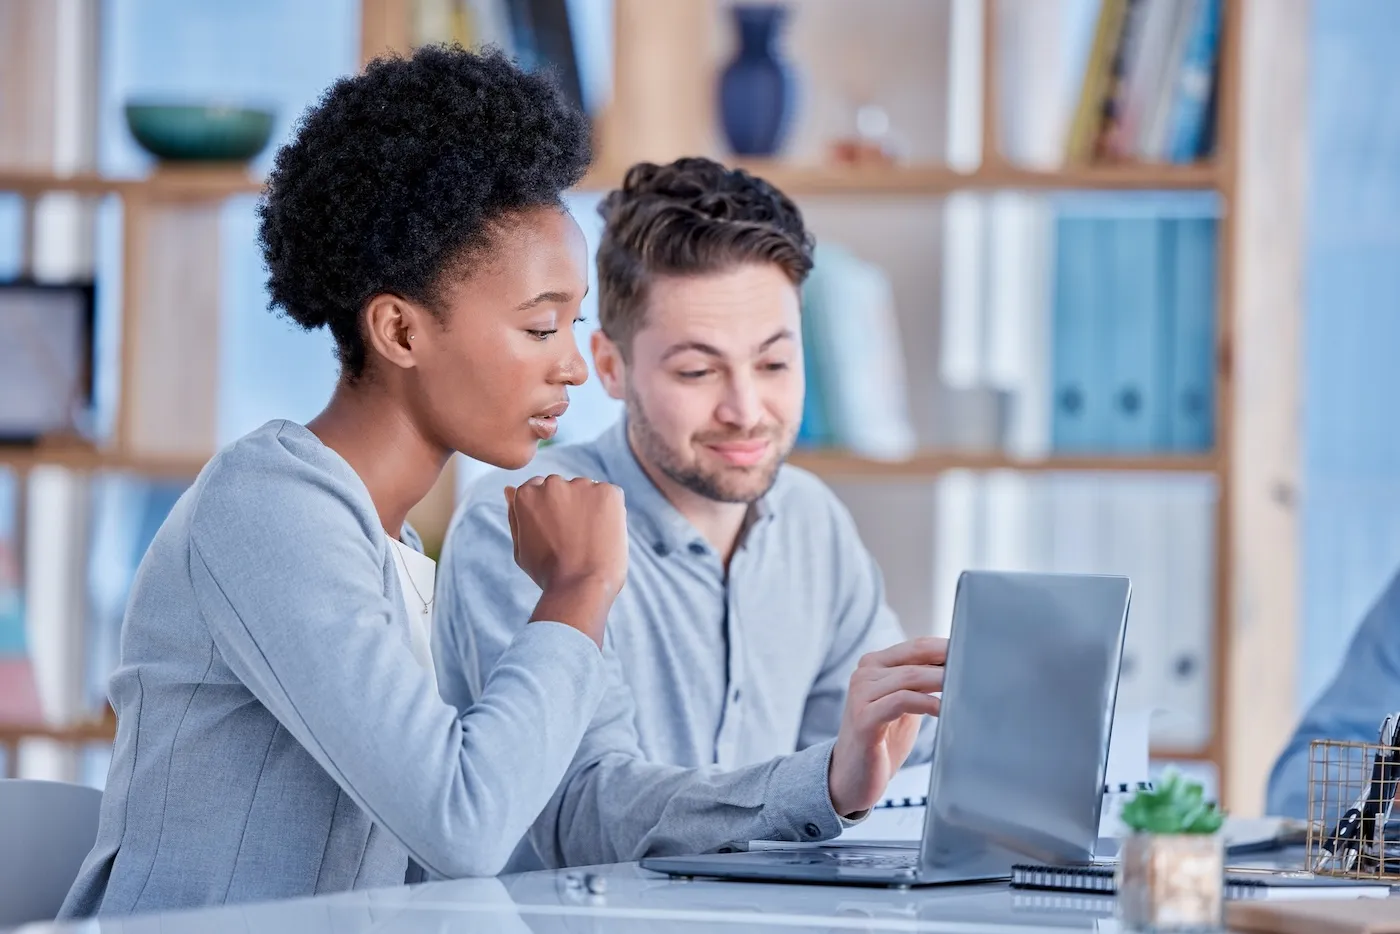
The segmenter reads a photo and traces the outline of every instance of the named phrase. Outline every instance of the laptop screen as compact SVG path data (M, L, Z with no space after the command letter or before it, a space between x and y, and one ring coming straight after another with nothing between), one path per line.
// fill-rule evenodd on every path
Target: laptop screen
M967 572L959 579L924 835L922 863L928 867L1004 862L1008 854L1050 862L1089 862L1098 833L1105 768L1130 595L1128 579L1109 576Z

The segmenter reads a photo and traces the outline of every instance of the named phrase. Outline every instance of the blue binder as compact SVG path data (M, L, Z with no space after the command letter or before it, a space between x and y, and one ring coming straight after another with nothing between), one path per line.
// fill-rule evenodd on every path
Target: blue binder
M1169 385L1169 449L1180 452L1209 452L1214 446L1216 353L1215 338L1216 311L1218 223L1214 218L1179 218L1170 222L1174 233L1173 241L1163 257L1170 263L1171 326Z
M1145 453L1166 448L1169 438L1162 346L1167 333L1161 281L1160 221L1149 212L1137 215L1120 216L1104 221L1110 231L1107 275L1110 282L1107 324L1109 344L1103 364L1108 377L1108 448L1117 453Z
M817 334L820 327L820 318L824 311L819 286L813 283L819 278L814 276L805 283L802 291L801 332L805 389L803 412L796 441L797 446L810 449L833 447L837 445L827 416L824 393L829 389L820 363Z
M1055 222L1055 256L1051 337L1052 422L1051 429L1052 447L1059 452L1101 452L1106 442L1107 414L1102 395L1103 330L1101 320L1107 283L1104 267L1104 222L1091 217L1061 214Z

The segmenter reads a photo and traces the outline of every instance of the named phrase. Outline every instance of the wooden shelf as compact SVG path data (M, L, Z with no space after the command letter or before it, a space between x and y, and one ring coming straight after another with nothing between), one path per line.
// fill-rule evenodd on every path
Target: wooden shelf
M32 198L51 193L63 192L98 197L110 195L144 197L153 200L217 200L238 195L259 194L264 186L264 181L251 175L242 164L230 166L219 165L180 167L161 167L145 178L119 178L90 173L67 175L21 171L0 171L0 192L9 192Z
M967 173L936 165L866 166L808 165L750 159L733 163L774 184L790 195L941 195L964 191L1033 190L1040 191L1072 190L1205 191L1219 189L1221 176L1214 164L1180 165L1129 164L1073 167L1052 171L1027 169L1008 164L989 164ZM162 168L145 178L120 178L91 174L58 175L32 172L0 171L0 190L33 198L48 193L67 192L90 196L142 196L155 200L215 200L241 195L257 195L263 190L264 181L248 173L243 166ZM601 163L590 170L578 187L581 191L604 191L620 186L626 168Z
M1039 459L1023 459L996 452L922 452L909 459L900 461L877 461L838 451L799 450L790 457L790 462L823 477L895 479L902 478L932 478L953 470L989 471L1054 472L1210 473L1217 471L1217 461L1213 455L1183 456L1160 455L1150 456L1070 456L1060 455Z
M1041 191L1073 190L1158 191L1215 190L1221 187L1222 174L1213 163L1185 165L1128 164L1069 167L1053 171L1040 171L1003 163L988 164L968 173L937 165L873 166L806 165L773 161L740 161L733 163L768 181L790 195L941 195L964 191L1032 190ZM579 187L583 190L606 190L620 185L625 169L601 164L590 171Z
M204 459L132 454L111 450L105 450L82 444L41 444L35 445L0 445L0 468L25 471L42 466L58 466L81 471L127 471L149 476L176 478L194 478L206 463Z
M115 738L116 720L112 715L105 718L65 724L28 723L0 721L0 753L4 754L3 771L0 776L4 778L18 778L18 754L22 743L31 740L49 741L68 746L79 747L94 744L111 744Z
M110 742L115 738L116 723L114 719L79 722L65 725L34 723L15 723L0 721L0 747L11 746L26 740L47 740L62 743L75 744Z

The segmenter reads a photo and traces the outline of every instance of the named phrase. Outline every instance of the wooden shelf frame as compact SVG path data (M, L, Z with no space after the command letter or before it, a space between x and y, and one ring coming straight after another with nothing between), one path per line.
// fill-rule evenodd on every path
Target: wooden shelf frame
M965 173L940 165L853 167L800 164L782 161L742 161L738 163L795 196L941 196L961 191L1208 191L1221 197L1217 332L1216 448L1208 454L1184 457L1065 457L1019 460L1000 454L931 450L899 463L876 462L839 452L800 452L792 461L824 476L876 480L932 478L953 470L998 471L1182 472L1212 474L1217 478L1215 608L1211 701L1215 719L1209 744L1202 750L1153 750L1159 756L1213 762L1228 804L1241 787L1231 741L1249 733L1237 723L1270 719L1243 715L1231 677L1242 669L1234 647L1241 559L1237 510L1257 529L1254 488L1260 468L1253 464L1248 495L1241 497L1237 424L1236 323L1240 315L1240 211L1242 59L1247 27L1254 40L1249 60L1257 59L1268 29L1288 30L1299 19L1298 0L1225 0L1215 154L1210 162L1189 166L1136 164L1071 166L1044 172L1015 165L1001 154L997 0L983 0L981 165ZM600 120L599 162L579 187L587 191L616 187L626 166L641 159L663 160L696 150L686 126L702 118L703 109L691 106L709 93L676 81L675 51L687 69L710 67L694 29L718 8L714 0L615 0L618 27L614 53L631 67L616 102L641 106L639 112L605 113ZM115 195L139 203L210 200L259 193L263 181L223 169L155 173L147 179L115 179L92 175L60 176L0 171L0 189L34 199L55 190L91 196ZM196 458L158 459L82 447L56 446L30 449L0 448L0 463L24 469L48 462L79 469L107 469L191 475L201 466ZM407 51L409 0L363 0L363 59L386 49ZM645 35L657 18L673 18L686 46L670 51L665 35L648 49L628 50L621 40ZM648 87L643 68L662 68L662 80ZM1272 179L1288 173L1276 168L1263 174ZM1259 635L1245 636L1246 645L1258 643ZM1256 162L1262 146L1252 147Z

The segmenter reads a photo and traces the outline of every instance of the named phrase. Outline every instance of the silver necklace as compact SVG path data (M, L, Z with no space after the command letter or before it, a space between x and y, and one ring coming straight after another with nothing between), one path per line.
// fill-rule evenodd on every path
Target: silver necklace
M402 554L399 553L399 548L408 547L393 539L390 539L399 562L403 567L405 574L419 601L423 604L422 615L428 615L431 604L435 598L431 598L425 601L422 596Z

